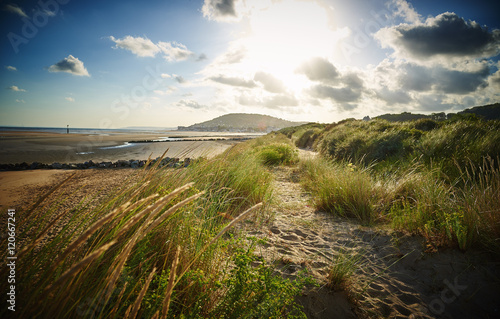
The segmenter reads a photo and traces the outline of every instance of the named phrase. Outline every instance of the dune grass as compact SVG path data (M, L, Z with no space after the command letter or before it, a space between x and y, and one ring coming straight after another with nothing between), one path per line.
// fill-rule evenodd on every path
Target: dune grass
M390 122L382 120L363 121L347 120L324 127L319 133L316 127L315 147L323 155L319 158L301 161L302 183L313 196L315 207L343 216L356 218L367 224L377 221L388 222L396 229L426 236L431 247L456 246L463 250L478 245L496 252L500 252L500 186L500 123L496 121L483 121L468 119L439 122L427 119L410 122ZM285 131L292 140L300 141L304 135L310 135L308 125Z
M241 241L232 239L232 225L251 215L258 221L272 197L271 174L261 157L264 149L281 148L283 143L277 137L269 140L256 140L236 145L221 155L212 159L198 159L187 168L171 169L154 167L140 171L95 208L91 209L84 205L77 208L62 225L49 214L57 208L35 207L30 214L31 220L36 217L36 223L26 221L19 238L32 243L38 238L44 239L24 250L17 266L19 276L16 285L19 318L152 318L191 317L195 318L248 317L285 317L289 315L301 316L301 311L294 301L294 296L299 293L304 282L300 280L291 282L273 275L271 268L264 264L257 268L250 266L254 260L253 251ZM61 227L54 236L46 238L47 230Z

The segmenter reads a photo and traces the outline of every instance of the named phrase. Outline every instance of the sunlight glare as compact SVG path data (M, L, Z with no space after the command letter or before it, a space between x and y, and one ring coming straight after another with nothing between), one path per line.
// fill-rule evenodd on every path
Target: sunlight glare
M247 62L248 69L260 69L270 73L282 80L288 88L295 91L304 87L305 77L295 74L296 68L305 61L313 57L325 57L330 56L338 38L337 33L329 28L325 9L312 2L287 0L275 3L262 10L255 10L251 17L250 23L252 35L242 40L248 51Z

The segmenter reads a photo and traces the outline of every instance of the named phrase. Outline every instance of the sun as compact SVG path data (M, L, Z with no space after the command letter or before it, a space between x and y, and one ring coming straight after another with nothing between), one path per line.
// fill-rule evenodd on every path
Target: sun
M272 74L284 82L286 86L292 90L297 90L304 87L305 78L295 73L296 68L312 57L326 57L331 56L339 38L339 32L328 27L328 18L326 9L313 2L285 0L279 2L271 1L268 6L253 10L249 21L250 29L250 35L240 40L247 51L247 57L245 61L245 67L249 70L261 70Z

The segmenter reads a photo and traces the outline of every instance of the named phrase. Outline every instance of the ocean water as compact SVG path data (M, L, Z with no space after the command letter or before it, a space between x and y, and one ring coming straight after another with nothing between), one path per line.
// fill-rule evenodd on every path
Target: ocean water
M149 129L125 129L127 128L119 129L107 129L85 128L75 128L69 127L69 134L81 134L104 135L108 135L112 133L152 133L154 134L167 132L169 130ZM0 132L11 132L16 131L33 132L56 133L63 134L67 134L67 127L61 127L60 128L54 127L10 127L0 126Z

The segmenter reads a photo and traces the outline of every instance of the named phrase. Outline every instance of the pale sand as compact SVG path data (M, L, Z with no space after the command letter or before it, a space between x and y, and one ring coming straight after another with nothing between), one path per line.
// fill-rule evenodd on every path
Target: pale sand
M163 137L170 136L173 132L166 132L161 134L137 133L132 134L114 133L108 135L62 134L35 132L0 132L0 164L19 163L25 162L29 163L36 162L50 164L55 162L64 163L80 163L91 160L95 162L125 160L140 160L147 159L150 155L154 158L160 156L168 149L166 156L183 158L188 157L194 158L202 156L211 157L220 153L236 142L232 141L179 141L173 142L139 143L117 148L112 147L125 145L125 142L141 140L157 140Z

